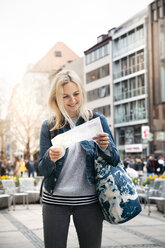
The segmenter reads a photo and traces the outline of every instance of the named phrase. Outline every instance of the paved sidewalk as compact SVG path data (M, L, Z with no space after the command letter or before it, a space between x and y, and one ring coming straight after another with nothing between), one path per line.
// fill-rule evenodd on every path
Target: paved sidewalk
M165 248L165 219L163 216L163 214L157 211L154 204L151 208L151 216L147 216L147 208L143 208L143 210L141 214L132 220L126 223L118 225L111 225L107 223L104 223L103 234L102 248L145 248L143 247L152 248ZM44 248L43 241L42 218L42 209L41 205L37 204L31 204L28 211L23 205L17 205L15 211L9 211L6 209L0 211L0 248ZM79 248L76 234L73 223L72 221L69 232L68 244L68 248Z

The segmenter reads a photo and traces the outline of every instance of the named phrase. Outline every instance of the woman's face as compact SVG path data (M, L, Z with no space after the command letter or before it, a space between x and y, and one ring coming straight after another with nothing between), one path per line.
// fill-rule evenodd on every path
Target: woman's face
M65 109L70 117L76 117L78 115L78 111L80 107L81 101L80 92L78 87L74 82L70 82L66 84L64 84L63 89L63 104Z

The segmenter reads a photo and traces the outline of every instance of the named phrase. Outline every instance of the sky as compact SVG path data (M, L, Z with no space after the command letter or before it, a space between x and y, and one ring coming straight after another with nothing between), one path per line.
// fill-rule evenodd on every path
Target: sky
M57 0L0 0L0 83L0 90L5 90L6 94L10 92L11 88L17 83L21 82L24 74L30 66L35 64L39 60L59 41L63 42L77 54L81 57L84 55L84 51L88 49L97 43L97 37L104 33L106 34L111 28L119 26L140 11L148 6L154 0Z

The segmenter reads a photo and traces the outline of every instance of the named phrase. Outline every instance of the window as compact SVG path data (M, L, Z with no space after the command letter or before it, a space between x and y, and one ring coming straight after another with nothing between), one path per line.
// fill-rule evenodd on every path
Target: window
M106 44L104 47L104 54L105 56L109 54L109 44Z
M101 87L87 92L87 100L90 101L97 100L97 99L106 97L110 95L110 85L105 85L107 86L103 86Z
M145 94L145 90L144 79L144 74L137 77L137 79L138 94L139 95Z
M134 144L134 128L132 127L128 127L127 129L126 127L125 134L125 144Z
M141 26L137 27L136 36L138 41L139 40L140 40L144 38L144 28L142 24Z
M134 126L125 128L120 128L119 131L119 145L130 144L137 144L141 143L141 126L139 125Z
M94 111L97 112L104 114L106 117L110 117L110 105L105 105L107 106L98 107L100 108L95 108Z
M86 82L89 83L99 79L105 77L109 75L109 64L105 65L103 67L97 68L97 69L90 72L86 74Z
M124 48L127 44L127 37L125 33L121 38L121 43Z
M129 56L129 74L135 73L135 54L131 54L133 55Z
M62 52L60 51L55 51L55 56L57 57L61 57L62 56Z
M124 145L125 143L125 128L120 128L119 133L119 145Z
M109 52L109 43L105 44L105 45L100 47L86 55L86 64L89 64L109 54L110 50Z
M136 58L137 56L137 71L143 70L144 68L144 51L142 50L138 52Z
M123 81L121 85L121 87L122 99L126 99L127 98L128 90L128 82L127 81Z
M138 125L134 127L134 143L137 144L141 143L141 126L138 126Z
M123 76L127 75L127 58L123 58L121 61L121 76Z
M132 97L136 96L136 83L135 78L131 78L129 82L130 90L130 97Z
M131 30L128 34L128 44L132 44L135 40L135 30Z

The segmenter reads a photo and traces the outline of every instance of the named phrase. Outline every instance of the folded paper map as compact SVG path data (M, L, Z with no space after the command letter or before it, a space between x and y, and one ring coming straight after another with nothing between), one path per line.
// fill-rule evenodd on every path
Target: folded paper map
M74 143L86 140L92 140L92 138L97 136L98 134L103 132L102 126L101 124L100 117L97 117L81 125L77 126L66 132L58 135L54 137L51 141L53 146L56 147L60 147L65 149L71 145L75 144Z

